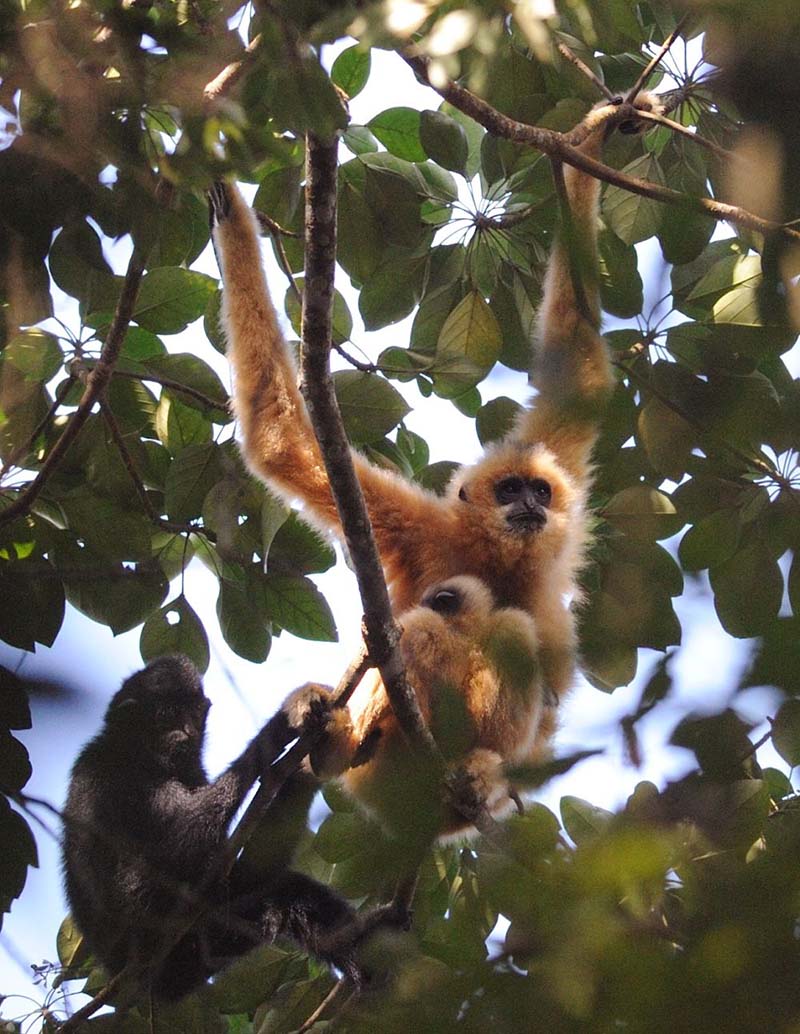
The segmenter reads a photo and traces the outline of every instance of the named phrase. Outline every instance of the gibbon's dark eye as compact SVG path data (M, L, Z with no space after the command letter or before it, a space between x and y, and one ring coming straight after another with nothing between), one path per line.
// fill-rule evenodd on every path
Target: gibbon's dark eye
M467 495L466 490L463 486L459 489L458 496L459 500L463 501L467 501Z
M506 505L514 502L519 499L524 489L525 483L523 479L517 476L506 477L495 485L495 495L497 502L501 505Z
M531 488L536 499L543 507L548 507L552 500L552 489L549 483L545 479L536 478L531 481Z
M428 602L428 607L438 613L451 615L459 612L462 603L460 594L456 591L452 589L441 589L434 593Z

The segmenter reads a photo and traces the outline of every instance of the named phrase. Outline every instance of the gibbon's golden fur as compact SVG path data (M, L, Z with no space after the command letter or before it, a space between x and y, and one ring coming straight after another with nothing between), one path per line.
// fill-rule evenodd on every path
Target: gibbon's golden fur
M420 708L446 760L459 763L470 781L473 794L496 814L512 805L503 773L503 764L528 760L534 746L543 709L543 691L538 660L538 639L532 618L519 608L497 608L487 584L472 576L461 575L434 586L424 594L420 604L399 616L402 633L400 644L410 682L415 688ZM322 744L310 755L315 774L323 778L341 775L345 789L392 833L423 832L428 822L431 836L460 833L468 824L462 815L446 804L433 802L428 774L420 771L418 756L410 754L377 669L368 671L345 708L330 711ZM327 690L311 684L292 693L283 707L289 723L308 713L315 697L325 698Z
M597 424L613 382L606 346L598 332L599 310L595 265L599 181L569 166L563 171L572 224L569 249L562 240L555 243L547 271L534 348L532 380L538 391L535 404L523 411L505 439L489 447L481 460L456 472L444 498L353 453L355 468L363 490L396 615L418 604L427 588L461 573L485 580L498 605L520 608L532 616L540 642L540 660L548 692L559 702L573 683L576 647L575 623L570 607L588 540L587 499L591 481L591 452L597 436ZM250 468L285 498L304 502L304 515L319 526L339 534L338 516L323 463L266 286L255 217L236 188L218 184L209 194L215 221L214 237L224 282L223 319L235 381L235 404L243 435L243 451ZM599 158L609 126L621 121L619 107L604 103L587 114L584 125L593 130L580 146L584 154ZM540 742L546 742L555 729L555 708L549 708L540 725ZM577 295L569 265L571 251L580 256L581 291ZM646 110L657 110L657 100L641 93L635 103Z

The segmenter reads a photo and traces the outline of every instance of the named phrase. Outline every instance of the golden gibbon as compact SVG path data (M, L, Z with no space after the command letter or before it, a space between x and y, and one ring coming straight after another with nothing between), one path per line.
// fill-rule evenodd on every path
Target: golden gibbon
M497 606L519 608L532 617L539 640L539 660L547 696L560 703L574 679L576 647L575 619L570 606L577 594L576 580L589 540L587 501L592 475L591 454L613 379L606 346L599 332L599 304L595 271L599 181L570 166L563 171L572 232L556 241L549 262L532 355L532 381L538 394L504 439L488 447L482 460L457 470L444 497L376 465L354 450L353 461L365 498L396 615L417 605L428 588L460 574L475 576L486 584ZM250 469L288 500L302 500L305 519L340 535L337 512L320 452L298 387L296 370L279 326L262 271L257 218L234 186L217 183L210 192L214 239L224 284L223 321L235 383L235 406L243 437L242 449ZM588 113L583 124L589 132L579 149L586 155L598 159L609 130L623 119L619 106L603 103ZM546 744L556 727L556 707L548 707L539 724L538 744ZM659 110L655 97L641 93L635 103L645 110Z
M532 618L519 608L497 608L487 585L473 576L461 575L432 587L424 593L420 604L399 616L402 633L400 645L410 684L415 688L421 711L446 761L457 764L470 782L472 794L495 815L511 807L510 791L503 773L503 764L527 761L534 746L543 710L543 690L538 657L538 640ZM346 708L332 709L326 717L325 736L310 758L315 774L323 779L341 775L345 790L390 832L398 835L428 828L431 836L456 834L470 825L462 815L444 801L408 744L395 718L379 673L372 668L359 683ZM316 699L326 699L327 689L311 684L292 693L283 707L290 725L303 720Z

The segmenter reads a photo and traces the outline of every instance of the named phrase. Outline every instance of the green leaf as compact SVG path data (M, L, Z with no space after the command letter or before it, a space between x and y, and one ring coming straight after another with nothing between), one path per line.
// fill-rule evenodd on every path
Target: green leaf
M476 417L476 431L482 446L503 439L513 426L518 415L522 409L519 403L504 396L500 396L481 406Z
M638 541L667 538L680 529L682 523L670 498L663 493L645 484L637 484L622 490L612 497L603 509L603 515L610 523Z
M336 289L334 295L332 321L333 339L335 343L340 344L348 340L352 334L353 322L348 306L343 295ZM301 333L301 299L304 286L304 277L298 277L294 279L301 297L290 287L287 291L284 302L285 310L298 337Z
M763 542L756 540L741 548L731 557L709 571L716 612L723 626L732 635L743 639L764 633L778 613L783 595L783 578L779 565Z
M683 535L679 548L679 556L683 568L688 571L696 571L717 566L730 558L735 552L739 543L742 527L739 511L732 509L724 509L715 512L701 519Z
M399 321L409 315L415 307L422 293L428 257L424 256L405 260L395 256L366 279L359 297L359 308L366 330L375 330Z
M351 99L361 92L367 82L369 76L371 63L371 51L359 43L343 50L336 58L331 69L331 79Z
M193 661L201 673L207 670L210 657L208 640L202 623L183 595L181 595L150 616L143 626L140 638L140 650L143 660L147 662L165 654L174 653L183 653Z
M144 514L124 507L113 500L98 495L84 489L77 489L62 497L61 505L70 528L94 550L103 556L115 560L144 560L150 557L151 527Z
M284 228L291 228L294 222L302 194L302 186L303 172L302 167L293 164L272 169L262 178L253 201L253 208L265 214Z
M58 372L63 362L63 356L58 340L54 335L38 329L31 328L18 334L9 342L4 351L4 356L24 377L28 381L48 381Z
M174 382L174 386L167 387L183 404L199 410L217 423L227 423L232 419L228 410L229 396L219 377L212 368L202 360L190 353L170 353L148 359L143 365L156 378ZM180 391L180 387L186 387L187 391Z
M774 747L783 759L793 768L800 763L800 699L789 699L782 703L772 723L771 736Z
M579 845L597 837L606 831L613 817L611 812L593 805L586 801L573 796L566 796L561 799L560 808L562 821L566 831L575 843Z
M336 561L336 554L333 548L320 533L300 519L297 513L292 512L276 533L269 550L269 573L281 573L302 574L321 573L333 567Z
M603 228L598 235L598 266L600 281L601 304L604 310L620 318L631 318L641 313L643 306L643 285L638 270L638 262L636 252L632 245L626 245L618 236L607 229Z
M222 297L222 290L216 290L209 298L203 318L203 328L207 338L217 352L224 355L226 351L226 344L221 315Z
M647 239L656 233L660 225L664 208L659 202L632 193L619 187L609 186L603 199L603 214L608 224L617 236L625 243L631 245ZM632 162L622 170L627 175L641 178L663 185L663 177L656 157L652 154L646 154Z
M302 638L319 641L337 641L337 632L332 614L325 599L313 583L308 578L273 574L267 574L257 585L261 604L269 618L287 631Z
M389 151L397 157L409 162L424 162L427 156L420 139L420 112L413 108L401 106L387 109L369 121L367 125L371 132Z
M20 896L25 884L28 866L38 866L38 859L35 841L28 825L24 818L11 808L5 797L0 796L0 839L5 846L0 859L0 908L4 913L10 910L12 900Z
M160 267L152 270L144 276L134 310L133 317L139 325L156 333L177 333L183 330L192 322L202 316L211 297L217 289L217 282L211 277L204 274L176 267Z
M189 521L200 516L203 501L212 487L224 475L218 446L212 443L187 446L175 456L168 472L165 487L165 505L170 518L177 521Z
M229 647L238 655L254 663L263 663L269 654L271 643L271 634L268 624L264 621L259 608L252 606L252 589L244 588L222 579L216 607L217 617L224 638Z
M420 142L428 157L446 169L464 173L469 151L467 137L463 128L455 119L440 111L426 110L422 111L420 121Z
M157 407L155 420L156 432L160 440L173 456L177 455L185 448L190 445L210 443L212 436L212 425L210 420L201 412L184 404L179 398L172 398L166 390L162 394Z
M357 371L340 371L334 374L334 385L345 428L351 441L357 445L377 441L397 425L411 409L398 391L386 379L374 374Z
M442 365L442 361L465 358L485 375L498 359L502 345L502 335L494 313L481 295L474 291L468 294L450 313L440 331L437 344L437 371Z
M666 405L658 397L650 396L640 410L637 421L638 436L645 448L649 460L655 470L675 481L680 481L696 440L697 433L689 422L672 408Z
M60 541L54 553L55 564L63 578L67 600L80 611L96 621L109 626L116 636L141 624L162 602L168 589L168 584L162 570L155 564L138 564L133 568L108 561L87 547L80 548L72 542Z

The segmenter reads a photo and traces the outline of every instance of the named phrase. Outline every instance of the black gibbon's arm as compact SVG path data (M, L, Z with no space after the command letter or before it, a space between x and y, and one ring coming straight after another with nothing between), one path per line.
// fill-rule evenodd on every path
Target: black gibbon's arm
M350 906L325 886L289 868L317 784L309 774L301 771L283 786L251 849L235 865L228 879L216 872L230 820L258 776L291 736L286 712L281 709L222 776L210 784L202 765L202 751L209 705L196 669L186 658L165 656L129 678L110 703L103 729L82 751L73 767L64 817L63 862L67 894L74 919L92 951L113 975L132 963L139 984L147 983L158 996L172 1000L192 991L231 960L263 942L284 936L357 977L352 944L336 938L355 918Z
M456 471L444 498L422 489L396 473L374 467L356 452L353 459L364 493L396 615L418 604L427 588L463 573L485 580L498 606L521 608L533 617L540 643L540 657L548 692L560 700L573 681L576 649L574 619L566 602L577 595L577 578L589 539L587 503L591 477L590 457L603 404L612 384L606 346L599 334L596 274L596 227L599 184L594 178L572 168L564 170L572 233L554 247L547 273L536 338L532 345L533 383L539 393L505 439L488 447L482 460ZM297 385L295 371L278 326L261 267L256 222L236 188L217 183L210 196L224 284L224 322L234 375L236 407L243 433L242 450L251 468L287 498L302 500L306 517L337 534L339 530L328 482ZM586 154L599 157L608 128L620 119L617 107L606 104L588 113L584 125L590 131L582 146ZM650 111L658 105L652 96L641 94L635 104ZM552 720L542 723L541 736L546 740L555 726Z

